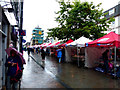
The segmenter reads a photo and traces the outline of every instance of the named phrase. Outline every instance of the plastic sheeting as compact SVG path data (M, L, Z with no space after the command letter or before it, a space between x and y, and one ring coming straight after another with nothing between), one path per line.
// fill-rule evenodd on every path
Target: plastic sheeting
M86 47L85 52L85 67L92 68L96 66L96 64L94 63L99 62L100 58L102 55L102 53L108 48L104 48L90 47Z
M66 57L66 62L72 62L71 57L71 47L66 47L65 50L65 57L66 55L65 59Z

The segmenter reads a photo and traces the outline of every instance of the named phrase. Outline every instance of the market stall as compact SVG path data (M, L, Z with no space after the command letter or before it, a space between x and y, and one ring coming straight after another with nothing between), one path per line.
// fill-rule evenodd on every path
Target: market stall
M50 55L53 56L54 56L57 48L56 46L61 43L59 42L59 40L58 42L53 43L47 46L48 49L49 47L50 51Z
M68 41L58 46L59 47L64 47L68 44L73 42L72 38L71 40L70 38Z
M83 47L71 46L67 46L66 49L66 58L67 62L71 62L75 64L77 64L78 67L84 66L85 56L85 48Z
M66 60L68 61L69 59L69 63L71 61L72 62L76 62L78 66L78 67L83 65L85 58L85 43L92 41L93 40L91 40L87 38L82 36L81 38L80 36L80 38L76 40L71 43L67 44L66 51Z
M117 62L117 54L116 50L118 50L120 46L120 36L117 34L113 32L110 32L110 33L98 39L88 43L86 43L85 62L85 67L91 68L99 66L100 64L103 65L101 64L105 62L101 61L102 58L101 57L103 52L107 49L109 49L110 53L109 51L109 61L110 59L109 63L110 63L109 67L110 69L110 65L113 64L113 72L115 72L111 74L115 76L120 72L116 72L119 71L115 69L120 66L118 62L120 61ZM114 53L114 56L112 56L112 53ZM104 70L101 70L101 72L104 72Z

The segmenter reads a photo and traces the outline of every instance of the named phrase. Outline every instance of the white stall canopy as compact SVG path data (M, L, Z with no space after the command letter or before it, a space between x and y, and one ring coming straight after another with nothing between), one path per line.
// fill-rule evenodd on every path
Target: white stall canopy
M81 47L85 47L85 43L87 43L93 41L83 36L81 37L80 38L76 40L71 43L67 44L67 46L74 46Z

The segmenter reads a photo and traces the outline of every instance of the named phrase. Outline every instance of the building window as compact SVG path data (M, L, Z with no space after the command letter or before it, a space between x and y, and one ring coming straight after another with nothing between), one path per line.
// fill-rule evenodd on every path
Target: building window
M115 13L115 8L114 8L109 11L109 15L111 15Z

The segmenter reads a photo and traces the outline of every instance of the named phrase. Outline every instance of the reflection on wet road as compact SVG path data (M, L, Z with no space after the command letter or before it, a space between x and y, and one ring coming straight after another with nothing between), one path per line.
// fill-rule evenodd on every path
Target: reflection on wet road
M28 60L27 53L23 53L26 55L24 55L26 60L26 65L24 65L24 69L25 68L23 72L23 75L21 83L21 88L65 88L60 84L54 79L37 64L35 63L37 62L35 62L30 58L29 62Z
M24 66L25 68L23 75L22 82L22 87L25 88L120 88L120 80L112 79L113 78L109 76L99 72L92 70L93 69L78 68L77 65L69 63L58 63L56 58L55 57L51 57L47 56L46 58L45 65L45 70L44 70L40 67L41 66L35 63L31 58L29 62L27 61L27 64ZM39 63L41 63L41 59L40 55L32 54L32 55L36 60ZM28 59L27 54L25 57L26 60Z

